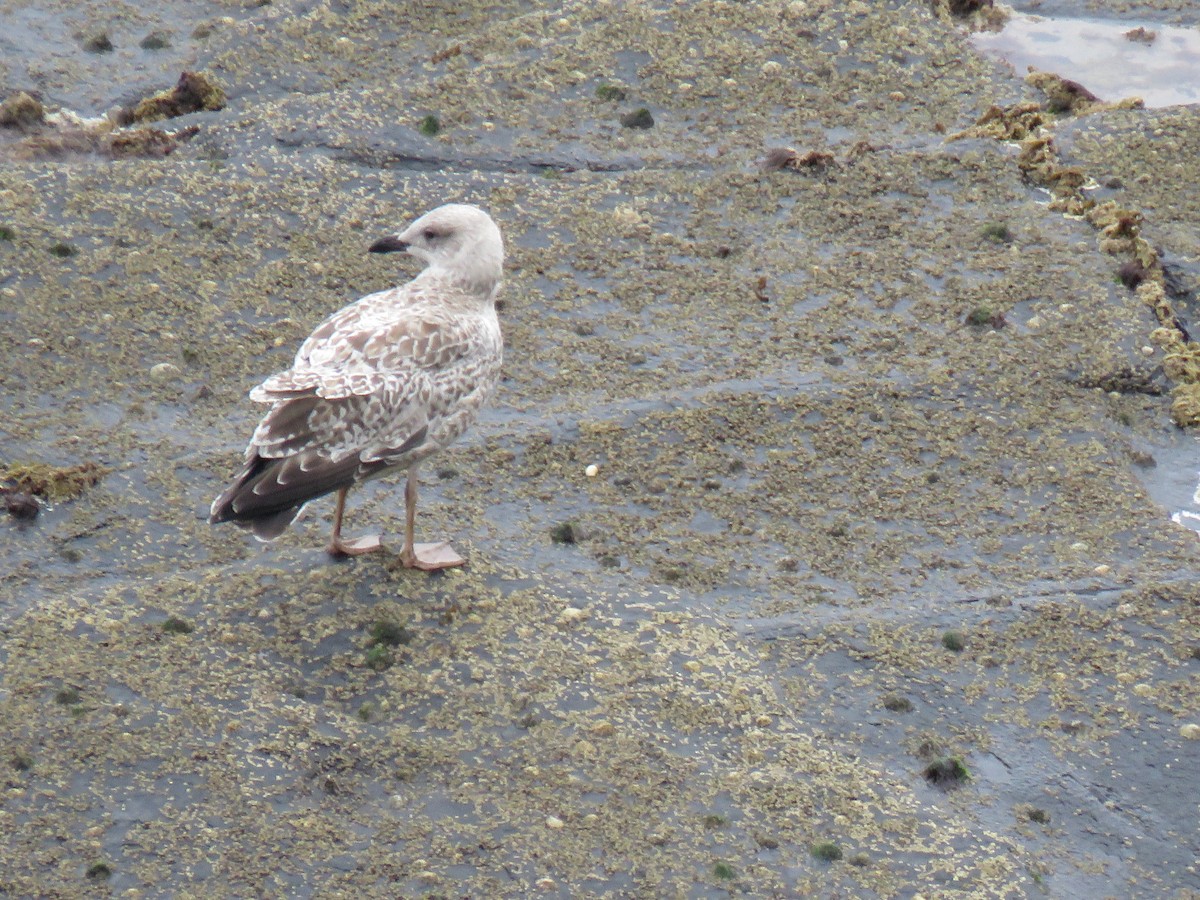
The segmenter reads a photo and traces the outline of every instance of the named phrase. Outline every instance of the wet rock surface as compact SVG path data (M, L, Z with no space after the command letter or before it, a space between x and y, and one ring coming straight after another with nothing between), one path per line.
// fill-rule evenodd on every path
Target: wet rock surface
M107 32L114 51L90 55L25 10L19 20L57 64L10 56L3 89L90 117L171 87L183 71L206 71L225 89L226 107L156 124L199 129L164 158L0 159L0 392L6 400L1 463L102 467L100 481L28 518L0 520L0 754L3 893L161 891L306 896L728 895L1165 895L1199 888L1192 788L1200 774L1200 603L1196 533L1169 520L1195 487L1196 439L1175 426L1156 312L1123 283L1099 227L1052 207L1046 186L1023 176L1016 146L983 135L947 142L990 109L1041 99L925 4L723 3L415 6L398 22L391 2L167 5L157 18L94 4L72 29ZM451 537L470 565L434 578L403 570L389 554L335 563L323 555L330 501L269 547L204 520L258 416L244 394L260 377L283 368L315 322L348 300L412 276L417 265L365 253L370 242L433 206L456 199L486 206L507 237L505 384L469 438L424 470L420 534ZM1051 121L1059 157L1141 216L1140 235L1161 249L1167 295L1182 321L1194 313L1195 233L1195 112L1111 110ZM383 481L353 495L348 530L401 529L402 492ZM822 164L763 171L763 159L782 146ZM654 127L624 128L621 116L642 108ZM169 47L137 47L154 30L170 35Z

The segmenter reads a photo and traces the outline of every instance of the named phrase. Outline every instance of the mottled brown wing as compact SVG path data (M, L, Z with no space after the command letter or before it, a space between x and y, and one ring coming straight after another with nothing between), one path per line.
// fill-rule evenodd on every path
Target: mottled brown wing
M252 398L274 404L257 428L246 454L281 458L309 450L319 450L335 462L368 451L373 460L409 443L413 435L426 428L437 373L470 352L473 326L436 312L409 310L403 319L382 325L362 322L353 331L344 326L305 348L297 356L298 367L270 378L251 394Z

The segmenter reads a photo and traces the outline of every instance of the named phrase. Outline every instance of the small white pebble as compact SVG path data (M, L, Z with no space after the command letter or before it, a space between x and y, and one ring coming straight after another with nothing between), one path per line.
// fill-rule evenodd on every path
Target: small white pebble
M594 478L598 475L599 469L596 464L589 464L585 470L585 475L590 478Z
M1144 356L1151 357L1155 354L1155 350L1153 346L1145 345L1141 348L1141 352Z
M1088 543L1081 541L1071 544L1069 549L1074 552L1084 552L1088 550Z
M548 877L542 877L535 882L535 886L542 891L553 891L557 886L556 882L552 879Z
M551 815L546 818L545 823L548 828L557 830L565 827L565 824L563 820L556 816Z
M762 74L768 76L774 76L780 74L783 70L783 66L777 61L773 60L769 60L763 64L761 70Z
M1179 732L1182 737L1189 740L1200 740L1200 724L1192 723L1186 723L1180 727Z
M1037 329L1041 327L1043 323L1040 317L1036 315L1030 317L1026 324L1029 329Z
M588 614L586 610L574 607L566 607L559 615L557 619L558 624L564 626L577 624L588 618Z
M1111 573L1111 566L1104 564L1096 566L1093 570L1093 573L1098 576L1103 577Z
M153 379L161 381L167 380L180 374L180 369L172 363L163 362L152 366L150 370L150 374Z

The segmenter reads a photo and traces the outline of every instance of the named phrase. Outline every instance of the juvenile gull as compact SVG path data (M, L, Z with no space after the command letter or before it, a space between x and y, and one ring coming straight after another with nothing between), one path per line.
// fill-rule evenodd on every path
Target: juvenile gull
M405 541L400 560L407 566L433 571L465 562L447 543L414 544L418 463L456 440L475 418L498 382L502 356L502 338L495 305L502 272L503 246L499 228L485 212L471 205L449 204L427 213L403 231L378 241L368 249L377 253L405 251L425 261L428 266L408 284L363 297L324 320L301 346L291 369L272 376L250 392L250 399L272 405L250 439L244 469L212 505L210 523L231 521L267 541L280 536L310 500L337 491L330 554L357 555L381 548L379 535L344 540L341 529L347 491L354 485L394 470L407 470Z

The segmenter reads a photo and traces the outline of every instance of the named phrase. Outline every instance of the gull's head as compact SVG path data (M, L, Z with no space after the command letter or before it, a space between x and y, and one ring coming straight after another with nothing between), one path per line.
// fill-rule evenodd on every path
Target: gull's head
M504 255L502 238L498 227L488 214L475 206L463 204L447 204L426 213L401 232L376 241L369 249L376 253L403 251L423 260L429 269L451 275L488 295L500 281Z

